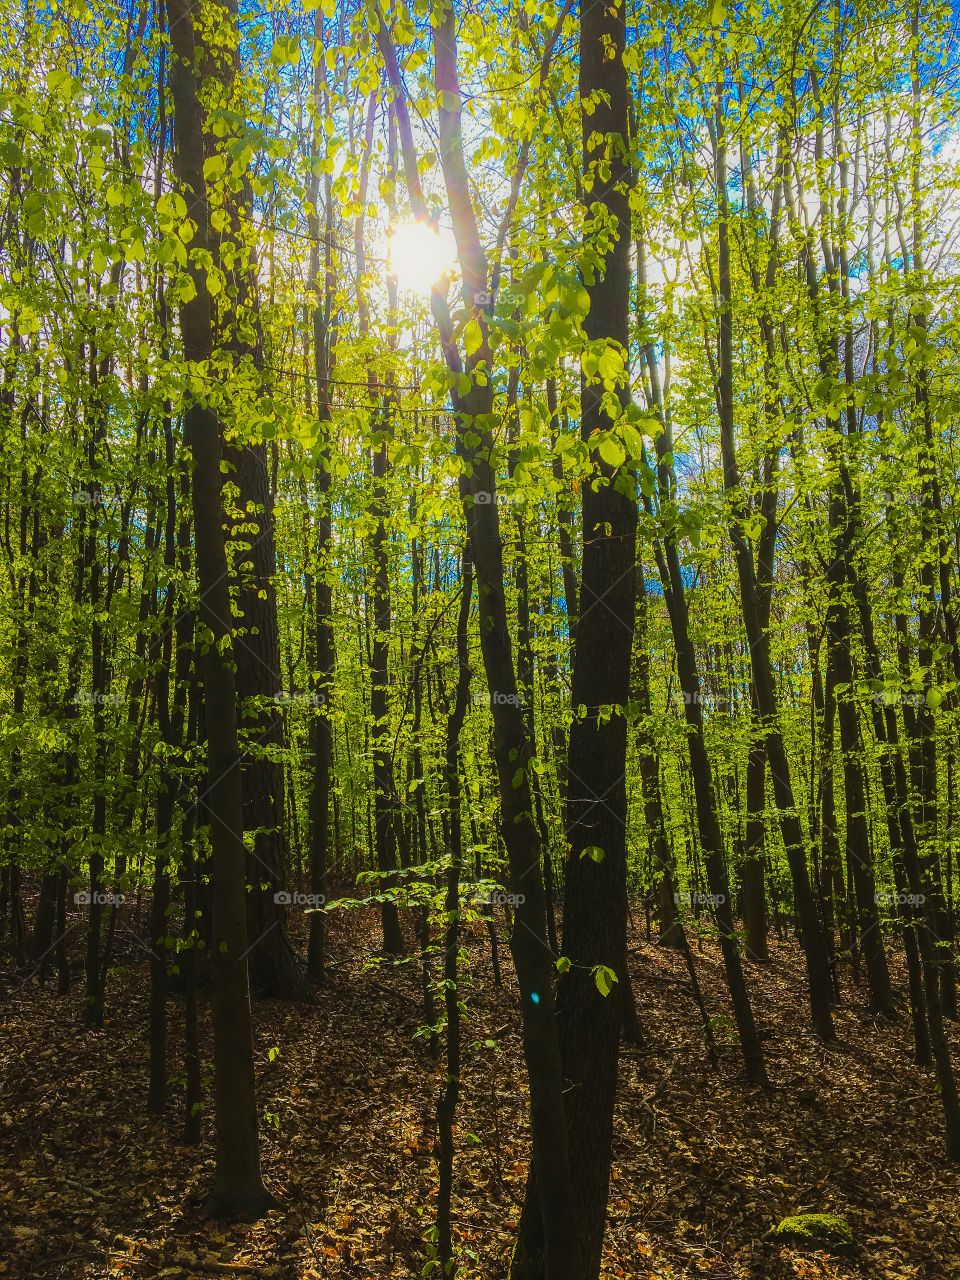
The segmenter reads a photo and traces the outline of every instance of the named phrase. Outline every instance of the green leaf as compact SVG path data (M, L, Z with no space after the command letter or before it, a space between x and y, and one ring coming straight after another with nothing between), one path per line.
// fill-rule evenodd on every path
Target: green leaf
M172 192L161 195L157 203L157 212L161 217L176 221L182 220L187 215L187 206L183 197L179 193ZM108 204L110 201L110 189L108 189Z
M624 359L621 351L617 347L607 346L598 359L598 371L605 382L612 383L620 380L624 372Z
M608 436L601 441L598 447L598 452L602 460L612 467L616 468L622 465L626 458L626 451L617 439Z
M643 454L643 438L640 432L633 426L625 422L620 428L620 434L629 456L633 459L640 459Z
M483 332L479 323L475 318L471 318L465 325L463 333L465 349L468 356L474 355L480 348L483 342Z
M216 154L209 157L204 161L203 168L203 176L208 181L216 181L222 178L226 171L226 160L224 156L220 154Z
M613 969L603 965L594 966L593 975L598 990L602 996L607 997L612 990L614 985L618 982L617 976Z

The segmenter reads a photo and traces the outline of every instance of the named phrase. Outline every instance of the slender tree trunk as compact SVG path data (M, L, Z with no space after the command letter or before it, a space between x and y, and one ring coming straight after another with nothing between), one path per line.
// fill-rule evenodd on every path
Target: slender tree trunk
M190 570L190 525L185 508L177 525L177 478L172 425L168 414L165 419L167 490L167 510L164 532L164 559L169 578L159 644L160 654L153 654L157 668L156 695L160 732L166 748L157 805L157 834L151 918L149 1021L150 1025L150 1061L148 1110L161 1114L166 1104L167 985L170 960L170 884L177 804L184 792L179 773L185 767L184 750L190 673L193 663L194 615L189 608L179 608L175 584L177 567L185 576ZM180 501L184 509L189 502L189 476L184 466L180 479ZM171 660L174 664L171 706ZM172 639L176 639L176 658L172 654Z
M759 962L769 961L767 938L768 929L765 878L765 790L766 754L762 740L753 736L748 752L746 771L746 822L743 858L740 866L741 904L744 925L746 954L748 959ZM751 702L755 706L755 693L751 688Z
M185 441L193 466L192 501L201 622L213 637L204 654L203 673L207 751L207 775L204 798L211 824L213 898L213 993L216 1132L216 1173L208 1208L214 1217L252 1219L259 1217L274 1203L261 1177L252 1027L247 970L246 873L238 727L238 700L231 655L233 633L228 565L224 537L220 426L214 409L192 397L185 410ZM196 228L193 244L207 249L209 217L204 169L204 112L199 99L198 49L195 43L193 14L178 0L169 0L167 13L175 60L170 73L175 116L175 171ZM205 272L192 258L190 268L195 297L180 304L180 323L186 363L204 370L213 353L211 303Z
M597 481L584 485L582 568L574 649L571 699L575 712L569 733L566 808L567 857L562 947L569 964L558 984L557 1009L566 1091L566 1110L571 1164L576 1171L579 1250L572 1273L580 1280L594 1280L599 1275L611 1162L612 1127L624 1002L630 998L626 971L626 749L635 599L636 497L630 475L597 460ZM629 342L630 224L626 154L629 93L623 57L625 29L618 11L596 4L581 7L579 96L596 105L583 113L583 162L585 173L595 176L598 148L615 157L593 197L604 206L605 224L616 238L588 287L591 303L584 325L588 340L621 358L625 371L617 390L624 405ZM513 1280L530 1280L545 1275L541 1230L535 1222L537 1168L530 1183L511 1269ZM586 442L608 424L600 379L584 377L581 386L581 438Z
M729 245L726 148L723 97L718 95L715 119L716 187L720 204L718 270L719 327L717 393L725 493L730 504L729 523L738 575L744 626L749 646L754 695L760 720L792 883L806 966L812 1023L817 1034L826 1041L834 1038L831 1013L832 989L827 951L808 874L806 844L795 800L789 763L780 727L779 710L773 679L768 632L761 620L753 555L743 527L745 512L734 434L733 371L733 324Z
M490 281L467 176L461 127L461 95L457 69L455 11L450 5L434 31L435 82L438 98L440 156L459 252L464 302L480 334L480 344L463 360L454 339L452 321L444 297L435 289L431 301L447 366L454 377L451 391L456 433L455 444L469 480L462 497L478 588L480 641L494 724L494 752L500 796L500 815L509 868L509 887L518 903L511 945L520 994L524 1050L530 1086L533 1165L538 1175L538 1192L545 1237L545 1273L548 1280L573 1280L578 1253L575 1202L564 1113L561 1064L553 995L554 963L546 942L546 906L530 776L533 751L518 694L504 586L503 550L497 509L492 430L493 389L488 378L475 379L476 366L489 367L491 356L485 307ZM428 214L419 179L413 135L395 48L381 19L375 31L394 99L405 175L414 215L426 222ZM461 391L461 375L466 375L470 387Z
M660 783L660 763L652 728L653 713L650 685L647 618L648 604L643 565L638 562L636 579L637 585L636 643L634 647L635 675L634 696L638 705L639 715L637 742L646 831L657 882L659 946L683 949L686 945L685 931L678 909L677 884L674 856L668 841Z
M717 811L711 767L705 744L701 688L696 655L690 633L688 605L675 533L669 532L653 546L670 620L677 660L677 673L684 704L690 772L693 781L696 822L710 889L712 914L715 921L743 1057L746 1077L754 1083L768 1084L761 1045L744 976L733 919L729 880ZM638 240L638 274L640 286L640 317L650 402L663 428L657 439L657 490L660 508L672 508L676 501L676 479L672 458L672 432L670 415L663 396L652 339L646 332L645 305L645 244ZM654 515L653 497L644 491L643 500L648 515Z
M860 946L865 959L872 1011L883 1016L895 1016L894 1000L875 899L874 869L869 837L866 794L861 763L847 578L856 530L855 512L851 508L847 497L854 492L848 470L846 437L838 417L828 437L834 476L830 484L828 514L830 547L826 570L827 594L826 626L828 679L835 691L846 804L846 855L853 892L856 928L851 930L851 951ZM817 324L820 373L832 385L839 382L840 362L836 338ZM809 296L817 317L823 312L819 277L808 246L801 251ZM830 290L838 292L837 265L825 231L822 241ZM798 220L789 180L784 177L783 194L795 226ZM822 152L822 125L817 127L817 152Z
M469 543L465 543L461 560L461 595L457 626L457 680L451 712L447 720L444 757L450 845L446 874L444 909L444 994L446 1017L446 1076L437 1105L439 1187L437 1205L438 1255L445 1272L450 1268L453 1255L451 1208L453 1181L454 1139L453 1128L460 1087L461 1018L458 985L458 956L460 941L460 884L463 860L461 779L459 760L460 736L469 701L470 673L468 647L468 626L473 582Z
M311 247L310 282L317 301L312 313L312 335L317 417L320 435L314 486L316 509L311 579L313 587L312 616L315 678L311 688L313 703L310 736L312 767L309 798L310 853L310 891L320 903L326 898L330 842L330 804L333 781L334 753L332 706L335 657L333 622L333 597L329 561L332 532L330 486L334 436L331 418L331 379L334 371L335 333L334 205L331 174L327 173L324 185L324 265L322 301L320 287L320 223L315 211L310 216ZM322 910L310 914L307 962L307 976L314 981L323 981L326 958L326 917ZM315 169L319 167L319 142L326 104L325 59L317 59L314 86L314 133ZM322 9L316 10L314 36L321 43L323 24ZM319 178L313 178L311 206L316 211L319 197Z

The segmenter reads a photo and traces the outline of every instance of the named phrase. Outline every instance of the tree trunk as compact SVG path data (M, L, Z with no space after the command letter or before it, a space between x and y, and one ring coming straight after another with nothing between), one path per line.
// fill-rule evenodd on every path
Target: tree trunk
M439 1187L437 1205L438 1254L444 1273L450 1270L453 1253L451 1223L454 1147L453 1125L459 1096L461 1032L460 995L458 988L458 955L460 940L460 885L463 851L459 749L460 736L469 701L470 674L468 644L468 627L473 581L469 546L467 542L462 553L461 594L456 636L457 678L452 709L447 721L444 756L450 845L446 874L444 909L446 923L444 933L444 995L446 1015L446 1077L437 1105Z
M733 388L733 322L729 246L727 168L723 95L718 93L715 120L715 156L716 186L720 208L717 299L720 310L716 395L720 426L724 489L729 505L729 525L739 581L743 620L750 653L753 693L760 720L791 878L806 966L811 1017L815 1031L824 1041L833 1039L831 978L827 951L808 874L806 845L795 800L788 757L782 736L769 647L769 634L761 617L753 556L743 525L745 507L735 447Z
M232 665L232 630L230 588L224 534L220 426L214 408L191 397L185 410L184 438L193 466L192 501L201 622L211 634L203 662L207 750L205 800L211 823L213 890L213 994L216 1131L216 1175L208 1206L213 1217L257 1219L274 1203L261 1178L252 1028L247 969L246 876L236 685ZM169 0L167 13L175 60L170 73L176 128L175 170L196 228L194 244L207 249L209 218L204 170L204 113L199 98L198 65L192 12L178 0ZM190 273L195 297L180 304L180 323L186 363L204 370L212 354L211 302L205 272L191 259Z

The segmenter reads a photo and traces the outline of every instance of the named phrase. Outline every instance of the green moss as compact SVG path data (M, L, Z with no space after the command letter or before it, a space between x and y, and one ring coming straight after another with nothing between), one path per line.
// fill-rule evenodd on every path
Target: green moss
M845 1220L840 1215L825 1213L807 1213L785 1217L774 1229L772 1234L775 1239L785 1243L799 1243L836 1252L850 1251L854 1245L853 1233Z

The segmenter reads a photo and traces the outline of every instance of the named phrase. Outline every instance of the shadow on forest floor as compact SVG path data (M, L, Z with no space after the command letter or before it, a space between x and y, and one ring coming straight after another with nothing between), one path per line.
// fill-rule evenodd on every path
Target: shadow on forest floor
M378 938L371 920L354 916L331 936L336 965L314 1008L264 1001L255 1010L265 1177L284 1206L253 1227L204 1222L201 1203L213 1172L208 1140L198 1151L179 1146L181 1088L174 1079L170 1114L162 1120L146 1116L146 972L135 950L109 984L107 1025L101 1033L81 1029L79 993L66 998L17 980L0 1004L0 1276L14 1280L193 1280L218 1275L250 1280L375 1280L418 1276L427 1257L421 1237L432 1220L436 1189L432 1115L443 1073L415 1033L421 1021L416 965L361 971ZM912 1065L909 1018L890 1028L865 1014L863 994L846 983L836 1045L826 1051L808 1032L800 953L792 944L775 947L773 964L749 970L775 1091L766 1096L739 1081L736 1049L724 1048L719 1074L708 1069L681 958L635 939L632 976L650 1050L623 1050L605 1269L608 1280L807 1280L811 1277L940 1280L960 1276L960 1174L945 1162L934 1078ZM476 986L469 992L454 1215L466 1280L503 1280L522 1193L528 1152L518 1015L512 983L493 989L484 938L470 938ZM776 1246L763 1235L781 1216L800 1211L838 1212L847 1218L861 1247L845 1260ZM726 1012L719 955L708 945L696 959L712 1014ZM171 1000L171 1073L179 1072L180 1008Z

